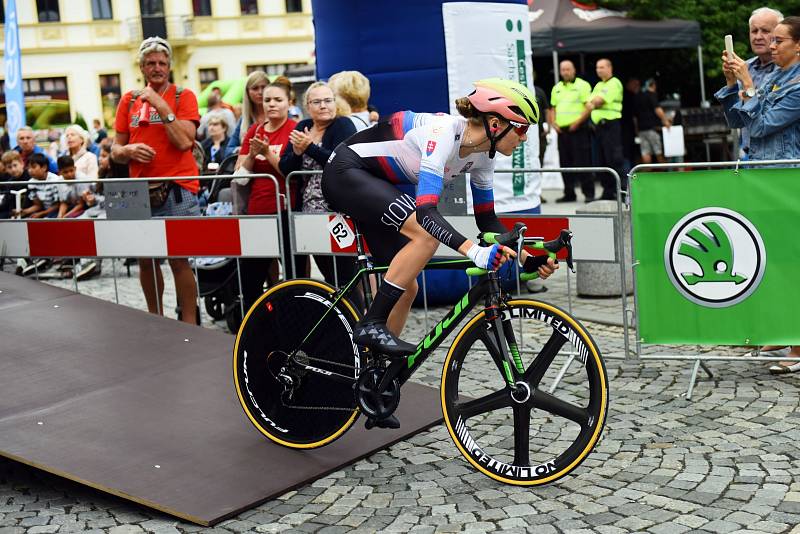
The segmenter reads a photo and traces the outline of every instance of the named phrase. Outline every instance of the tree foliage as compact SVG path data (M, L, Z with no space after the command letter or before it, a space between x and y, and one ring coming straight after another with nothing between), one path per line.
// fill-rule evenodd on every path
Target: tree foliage
M721 61L721 53L724 49L724 35L729 34L733 35L735 52L742 57L750 57L748 21L751 13L754 9L765 6L780 10L785 16L800 15L800 0L780 0L766 3L762 0L598 0L596 4L610 9L625 10L631 18L650 20L673 18L699 21L701 28L705 76L712 82L722 82ZM631 35L630 39L635 39L636 35Z

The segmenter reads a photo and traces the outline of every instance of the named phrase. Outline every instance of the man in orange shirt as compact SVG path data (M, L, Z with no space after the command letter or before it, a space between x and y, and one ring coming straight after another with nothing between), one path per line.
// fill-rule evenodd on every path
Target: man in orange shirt
M195 176L199 174L192 152L199 116L196 96L189 90L179 88L169 82L172 50L168 42L160 37L150 37L141 43L138 54L140 68L147 85L141 90L127 92L122 98L118 107L115 122L116 136L111 158L118 163L128 164L130 177L154 177ZM156 207L151 193L151 214L156 217L201 215L197 200L199 183L196 179L162 183L170 185L162 204ZM170 259L169 263L174 277L178 303L181 310L181 320L195 324L197 311L195 279L187 259ZM150 313L163 314L163 277L160 267L153 259L139 258L140 280Z

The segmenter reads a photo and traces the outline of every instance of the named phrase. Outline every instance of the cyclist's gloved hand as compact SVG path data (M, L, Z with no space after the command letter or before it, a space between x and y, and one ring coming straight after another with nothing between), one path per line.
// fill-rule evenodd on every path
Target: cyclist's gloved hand
M497 244L485 247L475 244L467 251L467 256L480 268L488 270L496 270L502 263L503 256L505 247Z
M523 264L523 270L527 273L533 273L538 272L541 279L546 279L558 268L558 264L557 260L552 259L547 255L540 255L536 256L532 255L528 255Z
M549 256L544 255L535 256L531 254L524 261L523 268L526 273L533 273L538 271L539 267L547 264Z

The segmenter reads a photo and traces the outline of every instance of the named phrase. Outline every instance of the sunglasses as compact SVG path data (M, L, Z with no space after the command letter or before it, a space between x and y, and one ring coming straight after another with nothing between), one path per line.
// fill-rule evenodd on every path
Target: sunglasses
M526 134L529 128L529 124L522 123L511 121L509 121L515 132L520 137Z

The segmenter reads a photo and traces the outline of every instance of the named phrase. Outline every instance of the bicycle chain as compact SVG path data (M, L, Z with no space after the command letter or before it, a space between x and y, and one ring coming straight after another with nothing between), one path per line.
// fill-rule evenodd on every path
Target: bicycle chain
M343 411L350 412L358 408L357 407L347 408L338 407L308 406L292 405L288 405L283 401L283 397L281 395L281 401L283 406L287 408L298 409L298 410L321 411L323 410L328 411Z

